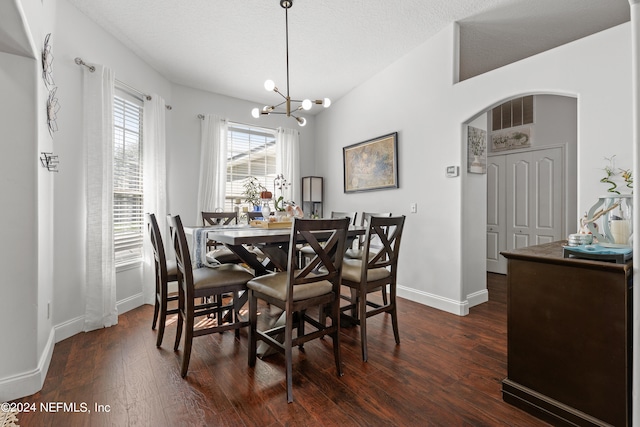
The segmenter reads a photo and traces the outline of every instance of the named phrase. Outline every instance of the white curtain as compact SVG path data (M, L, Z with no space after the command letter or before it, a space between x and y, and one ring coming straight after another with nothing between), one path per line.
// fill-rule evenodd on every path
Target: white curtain
M301 183L299 153L299 132L295 130L282 128L278 128L276 143L276 173L282 173L285 179L292 185L283 192L284 199L288 201L294 201L297 205L302 206L300 189Z
M151 94L150 100L145 97L143 113L143 189L144 213L155 213L158 224L168 258L173 253L170 249L170 237L167 230L166 169L166 153L165 100L157 94ZM144 269L143 292L144 303L155 304L155 268L152 248L147 228L145 226L144 251Z
M227 146L227 137L228 127L227 120L215 115L206 115L201 124L201 141L200 174L198 190L196 225L202 222L201 211L212 212L218 208L224 209L226 190Z
M115 264L113 241L113 170L113 117L114 75L111 70L100 65L95 65L95 73L83 66L83 142L86 147L86 229L87 239L85 265L86 281L85 321L84 330L88 331L117 324Z

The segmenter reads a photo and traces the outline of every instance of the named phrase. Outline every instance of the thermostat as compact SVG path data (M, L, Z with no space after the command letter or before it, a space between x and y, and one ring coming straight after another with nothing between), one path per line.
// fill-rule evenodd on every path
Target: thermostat
M446 169L446 176L449 177L455 177L459 176L459 167L457 166L447 166Z

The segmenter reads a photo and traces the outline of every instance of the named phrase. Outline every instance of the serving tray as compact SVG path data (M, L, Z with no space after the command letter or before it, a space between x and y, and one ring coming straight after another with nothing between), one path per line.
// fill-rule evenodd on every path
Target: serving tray
M250 221L250 226L256 228L275 229L279 229L290 228L293 222L291 221L273 221L255 220Z

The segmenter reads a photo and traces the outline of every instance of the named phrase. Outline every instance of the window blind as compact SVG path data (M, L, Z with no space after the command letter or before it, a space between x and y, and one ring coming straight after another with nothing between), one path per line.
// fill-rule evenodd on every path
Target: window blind
M260 183L270 191L273 191L273 181L276 176L276 153L275 149L276 137L276 130L256 127L234 123L230 123L228 128L227 149L227 170L226 191L225 210L233 211L236 206L235 199L242 199L241 206L251 208L248 203L244 202L243 193L244 189L243 185L247 177L252 176L256 177Z
M142 131L142 106L117 95L114 100L113 191L113 215L115 260L116 266L130 263L142 260L144 223L143 202Z

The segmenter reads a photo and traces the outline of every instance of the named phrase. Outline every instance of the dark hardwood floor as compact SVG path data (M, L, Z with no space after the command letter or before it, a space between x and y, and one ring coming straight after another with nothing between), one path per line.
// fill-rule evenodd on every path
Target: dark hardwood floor
M460 317L402 299L398 301L401 345L395 346L389 315L375 316L369 323L369 362L362 363L357 328L342 328L341 343L344 377L336 377L330 338L308 342L303 351L294 350L294 403L286 404L283 356L275 354L258 361L254 369L247 366L247 337L244 329L238 341L231 332L195 338L188 377L182 380L179 373L180 353L172 350L175 333L174 317L170 317L162 348L155 348L156 332L151 330L152 306L144 306L121 315L117 326L75 336L56 344L44 388L36 394L16 401L37 404L37 411L18 413L19 426L285 426L543 426L547 424L502 401L501 381L506 375L506 281L504 276L488 274L489 302L472 308L468 316ZM48 413L40 410L40 404L51 402L75 403L80 411L84 402L90 412L68 412ZM95 404L108 406L108 412L96 412Z

